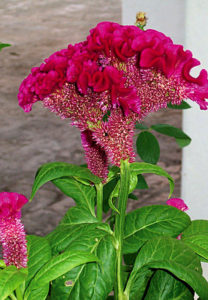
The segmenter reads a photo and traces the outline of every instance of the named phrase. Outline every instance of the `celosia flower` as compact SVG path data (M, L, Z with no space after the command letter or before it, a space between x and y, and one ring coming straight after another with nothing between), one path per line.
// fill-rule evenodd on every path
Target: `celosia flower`
M184 51L182 45L175 45L170 38L155 30L148 30L144 31L135 26L124 26L110 22L103 22L90 31L87 41L71 46L52 55L38 68L34 68L31 73L21 84L18 97L20 106L26 111L30 111L34 102L41 100L45 106L63 118L71 118L72 124L80 128L88 165L92 172L97 175L106 178L108 161L119 166L121 159L129 159L130 162L134 161L133 140L133 130L136 121L140 121L149 113L167 106L167 103L180 104L183 99L188 98L198 103L201 109L207 109L208 104L205 100L208 96L208 87L207 72L203 69L197 78L190 76L190 70L199 63L188 50Z
M166 204L174 207L175 207L180 210L183 211L185 211L189 209L187 205L185 204L184 200L183 200L179 198L172 198L168 199L166 203L168 203ZM178 240L181 240L182 234L179 234L177 237Z
M167 202L167 206L168 205L175 207L182 211L184 211L188 210L188 207L182 199L178 198L169 198L171 199L167 200L166 204Z
M2 243L3 253L3 257L4 261L7 266L14 265L18 268L23 268L27 267L27 248L24 227L21 222L21 210L22 206L28 202L28 199L23 195L17 193L1 192L0 195L0 242Z

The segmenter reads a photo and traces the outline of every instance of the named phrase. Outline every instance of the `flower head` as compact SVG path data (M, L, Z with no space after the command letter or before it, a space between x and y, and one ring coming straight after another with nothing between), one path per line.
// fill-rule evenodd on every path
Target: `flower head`
M167 205L169 205L177 208L182 211L184 211L188 210L188 207L182 199L178 198L172 198L168 200L167 201Z
M135 26L124 26L110 22L102 22L92 29L86 41L57 52L51 56L38 68L34 68L31 73L21 84L18 96L20 106L26 111L31 110L33 103L39 100L43 101L44 105L62 117L71 119L73 124L81 130L83 139L87 136L88 142L83 143L89 166L92 172L98 175L106 176L106 171L101 172L90 166L96 165L92 160L97 161L98 169L105 168L108 161L119 166L121 159L134 160L133 143L132 136L135 122L140 121L150 112L166 107L168 103L179 104L184 98L188 98L198 103L201 109L207 109L208 104L205 100L208 96L208 87L207 72L203 69L197 78L190 76L190 70L199 63L188 50L184 51L183 46L173 44L172 40L160 32L153 30L144 31Z
M14 265L18 268L27 267L27 249L24 228L22 224L20 219L21 215L21 210L22 206L28 202L28 199L23 195L17 193L1 192L0 195L0 242L2 243L3 251L3 257L4 261L7 266Z

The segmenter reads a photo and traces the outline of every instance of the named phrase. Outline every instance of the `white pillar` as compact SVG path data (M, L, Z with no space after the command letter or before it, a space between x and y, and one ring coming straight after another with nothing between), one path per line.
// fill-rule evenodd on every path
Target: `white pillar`
M175 43L184 44L184 21L185 5L185 1L181 0L122 0L122 23L125 25L134 25L136 18L136 13L140 11L146 12L148 20L146 28L151 28L160 31L169 36L173 39Z
M189 210L188 212L193 219L208 219L208 111L201 111L197 104L190 103L193 108L183 112L183 128L186 133L189 134L192 139L191 144L183 150L182 171L182 197L189 206ZM185 43L186 47L192 51L194 56L201 61L204 68L208 69L208 40L207 36L208 24L208 19L207 15L208 9L208 0L188 0L186 3L186 28ZM198 73L196 69L195 75ZM198 70L202 67L197 67Z
M182 197L190 208L188 212L192 219L208 219L208 111L202 111L195 105L191 104L194 108L183 112L183 128L186 133L189 134L192 140L191 144L183 150L182 169ZM208 40L207 36L208 26L208 19L207 15L208 9L208 0L188 0L186 3L186 19L185 41L186 47L192 51L194 56L201 61L204 68L208 70ZM208 265L203 263L203 271L204 275L208 280Z

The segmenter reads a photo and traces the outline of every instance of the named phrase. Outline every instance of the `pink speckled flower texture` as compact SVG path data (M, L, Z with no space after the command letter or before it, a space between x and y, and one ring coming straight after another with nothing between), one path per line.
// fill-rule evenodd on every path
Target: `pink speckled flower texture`
M31 73L21 84L18 96L20 106L28 113L31 109L34 102L41 100L43 104L62 118L70 118L73 124L81 130L82 143L86 153L86 158L90 171L102 178L106 178L108 164L112 163L120 167L120 160L129 159L129 162L133 162L135 156L133 148L133 132L136 121L141 121L148 113L166 107L168 103L179 105L183 99L188 98L198 103L201 109L207 109L208 87L207 72L203 69L195 79L190 73L191 69L201 63L194 58L189 50L185 51L181 45L175 45L170 38L159 32L151 29L144 31L135 26L124 26L110 22L102 22L92 29L86 41L56 52L48 58L38 67L32 69Z
M7 266L12 265L16 266L18 268L27 268L27 248L24 227L21 222L21 209L29 200L23 195L17 193L7 192L1 192L0 195L0 242L2 243L3 253L3 257L4 261Z
M180 198L169 198L171 199L167 200L166 204L167 202L167 206L168 205L175 207L182 211L185 211L189 209L187 205L185 204L184 200L183 200Z

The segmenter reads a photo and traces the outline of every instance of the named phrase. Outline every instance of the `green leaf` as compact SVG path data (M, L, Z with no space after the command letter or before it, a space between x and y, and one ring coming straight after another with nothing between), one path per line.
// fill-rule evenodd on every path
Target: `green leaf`
M51 181L57 187L66 195L69 197L73 198L77 205L81 207L85 207L90 211L93 216L95 216L94 208L95 204L95 200L96 192L94 186L86 185L83 184L77 181L76 179L68 177L63 177Z
M73 225L85 223L87 224L91 223L95 223L98 222L97 218L91 214L91 213L87 208L83 207L71 207L67 212L60 222L60 224L68 224Z
M201 257L206 260L208 260L208 221L206 220L193 220L190 225L182 234L182 238L183 242L187 244L191 249Z
M147 130L149 127L142 123L136 122L135 129L143 130Z
M94 255L87 252L77 251L74 253L71 251L65 251L65 252L57 256L52 258L40 269L31 282L31 288L34 287L34 290L37 286L39 287L44 286L51 281L64 274L74 268L85 263L98 261L98 258Z
M53 281L52 288L52 299L77 299L81 293L85 294L84 299L106 299L107 296L112 289L115 278L115 250L112 241L111 230L108 224L98 222L93 224L87 223L82 223L79 221L75 224L71 218L64 217L60 225L50 235L49 240L55 253L69 250L75 253L78 251L89 252L97 256L101 262L100 266L96 263L87 263L75 268Z
M174 239L166 237L160 237L147 242L142 248L139 253L135 262L134 267L128 281L125 293L128 295L134 282L135 278L139 279L138 278L141 271L147 268L153 269L164 269L172 273L179 279L185 282L204 300L208 299L208 284L206 280L201 276L202 271L199 259L195 253L181 241Z
M28 241L27 245L28 251L28 275L26 283L26 289L25 293L24 298L26 300L46 299L49 289L49 285L48 283L44 286L40 288L39 287L38 285L36 289L34 288L36 287L30 288L30 283L33 278L36 274L46 262L48 262L51 257L51 250L48 242L45 238L36 236L27 236L27 241Z
M105 233L105 235L101 236L96 236L93 232L93 236L89 231L88 236L82 235L81 239L79 238L71 242L69 248L76 252L79 249L88 247L91 253L93 253L98 257L101 264L99 265L95 263L85 264L81 266L74 269L53 281L52 286L51 294L53 300L57 300L59 299L64 300L68 299L73 300L77 299L94 300L105 300L113 288L113 286L115 279L115 263L116 259L115 254L115 250L113 245L111 236Z
M169 199L174 189L174 182L172 177L164 170L160 167L159 166L146 163L141 163L135 162L137 163L131 163L130 166L131 172L133 172L138 175L138 174L151 173L165 177L169 180L170 188L170 190Z
M144 300L144 297L143 297L149 281L154 272L151 270L147 268L142 268L140 272L135 275L133 285L132 283L129 297L130 300ZM156 299L154 298L153 298L154 300ZM169 298L168 300L170 300Z
M51 257L51 249L49 243L45 238L31 235L32 236L27 236L27 240L28 258L28 274L26 282L26 287L27 287L31 280L40 269L46 262L48 262Z
M3 261L5 260L0 260L0 268L4 269L6 266L5 262Z
M193 220L189 226L185 231L183 231L182 237L186 237L199 234L208 235L208 220L194 220L194 222Z
M128 196L128 198L134 200L138 200L138 197L132 193L131 192Z
M193 292L188 286L181 281L174 277L174 276L167 272L162 270L157 270L151 279L146 296L145 296L144 300L168 300L166 299L173 300L180 300L178 299L192 300L194 299Z
M201 235L186 236L188 237L182 238L182 239L184 243L188 245L191 249L201 257L205 259L206 260L208 260L208 236L200 234Z
M120 186L120 179L119 181L115 181L116 179L115 177L115 179L111 181L112 183L112 181L116 182L116 184L112 190L110 196L108 198L108 203L109 207L117 213L119 214L119 211L115 206L113 202L113 199L118 197L119 196ZM130 173L129 191L129 192L131 196L131 192L135 190L137 183L137 174L136 174L133 172Z
M164 236L177 237L184 229L188 227L191 222L190 217L186 213L181 211L174 207L166 205L153 205L151 206L145 206L131 212L126 215L125 223L123 252L126 254L129 253L133 253L139 250L146 241L150 240L155 237Z
M106 214L110 208L109 204L108 203L109 198L113 190L114 190L119 178L117 177L118 178L114 178L106 184L104 185L103 190L103 210Z
M3 48L11 46L11 44L3 43L0 42L0 52Z
M142 160L145 162L153 164L155 164L158 162L160 155L160 149L159 144L157 140L153 134L147 131L144 131L139 134L136 142L137 152Z
M104 236L108 230L109 225L104 223L95 223L89 224L85 223L77 224L78 225L65 224L63 223L58 226L52 233L48 235L48 239L52 249L53 253L56 253L64 251L65 249L69 247L72 242L72 241L77 240L77 244L81 245L80 246L79 250L87 252L89 247L89 242L93 243L94 245L94 240L90 241L88 240L91 239L97 239ZM87 248L83 248L84 246L85 244Z
M39 188L44 184L49 181L50 181L63 177L70 177L74 176L82 179L86 179L94 183L100 183L101 179L90 172L89 169L71 164L62 162L53 162L51 163L47 163L41 166L38 170L33 184L32 191L30 199L32 199Z
M184 147L190 144L191 140L191 138L180 129L175 127L168 124L156 124L151 126L152 129L162 134L172 137L174 137L177 143L180 147Z
M3 300L7 298L12 292L24 282L27 276L27 271L29 270L22 268L23 269L18 269L14 266L9 266L0 271L0 292L1 300Z
M148 189L149 188L144 177L144 175L143 177L140 173L138 176L137 174L138 181L136 187L136 189Z
M177 109L181 110L184 109L188 109L192 107L187 103L188 102L182 101L181 104L177 105L176 105L169 103L168 102L167 107L173 109Z
M36 289L32 289L28 288L25 293L24 298L24 300L35 300L39 299L44 300L47 298L49 291L49 283L47 283L47 284L38 288L38 286Z
M107 183L113 179L114 178L118 177L120 174L120 168L116 166L113 166L109 168L108 176L107 181Z

